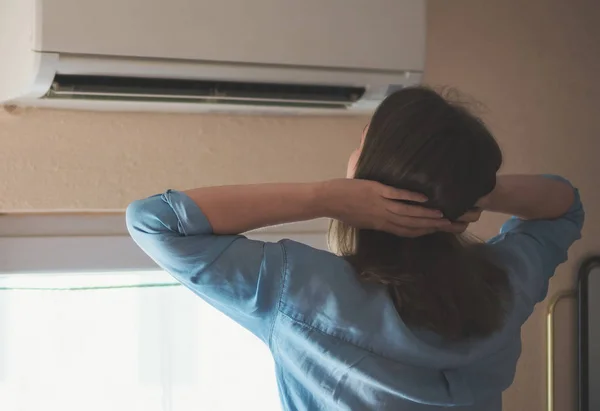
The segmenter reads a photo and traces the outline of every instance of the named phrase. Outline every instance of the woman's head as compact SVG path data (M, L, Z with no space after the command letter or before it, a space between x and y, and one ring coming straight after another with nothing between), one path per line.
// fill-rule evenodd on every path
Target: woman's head
M433 90L422 87L414 87L395 92L382 102L364 131L360 147L352 154L348 166L348 177L372 180L391 186L425 194L429 200L425 205L442 211L447 219L455 220L472 208L478 200L492 191L496 182L496 174L502 164L502 155L498 145L483 123L462 106L449 102ZM488 336L502 326L504 314L504 305L510 297L508 279L503 270L493 262L486 248L464 236L440 232L417 238L402 238L386 233L370 230L359 230L340 222L333 222L330 231L330 245L350 262L363 280L386 284L402 319L410 326L428 329L450 339Z
M425 194L430 200L427 205L441 210L447 218L456 219L474 206L478 199L491 192L495 185L496 174L502 162L502 154L494 138L481 121L459 105L452 104L434 91L423 87L402 89L384 100L375 113L369 125L364 130L360 148L352 154L348 167L349 177L379 181L387 185L407 189Z

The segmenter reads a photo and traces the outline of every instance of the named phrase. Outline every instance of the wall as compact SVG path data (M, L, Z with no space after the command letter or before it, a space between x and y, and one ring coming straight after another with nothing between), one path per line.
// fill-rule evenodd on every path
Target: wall
M27 110L9 114L0 112L0 210L95 209L121 209L131 200L169 187L182 188L200 185L284 180L288 181L311 180L343 175L347 155L357 143L365 119L230 117L181 115L79 113ZM600 252L600 194L596 176L600 174L600 162L595 159L600 151L600 84L596 76L600 71L600 25L600 10L593 1L541 0L521 1L431 0L428 14L429 24L427 78L431 83L454 85L485 103L488 109L485 117L498 137L505 152L505 172L555 172L568 176L581 188L588 214L584 237L573 250L570 262L561 267L551 286L551 294L574 286L576 266L583 255L593 250ZM505 395L505 410L542 410L545 403L544 303L523 330L524 350L515 383ZM573 397L572 377L563 369L559 374L556 410L569 410ZM498 227L500 217L487 217L476 229L480 235L491 235ZM560 355L561 366L572 364L572 356ZM561 314L561 322L570 318Z
M583 255L594 250L600 254L600 187L597 177L600 173L600 117L597 112L600 105L600 52L600 8L595 1L539 0L520 1L432 0L429 4L429 29L426 80L435 84L450 84L474 96L487 105L487 120L500 142L505 154L505 172L555 172L569 177L581 190L587 214L584 238L573 248L569 262L561 267L551 285L550 296L559 290L574 288L577 266ZM505 395L505 410L542 410L545 405L545 303L540 305L523 330L523 352L515 382ZM574 410L573 340L563 335L557 345L570 349L557 356L556 410ZM483 235L490 235L497 229L499 218L485 218L476 231ZM557 319L561 331L572 331L566 321L572 320L563 311L562 304Z
M362 128L367 120L359 118L327 118L241 117L145 114L77 113L37 110L19 110L11 114L0 111L0 210L93 209L123 209L131 200L170 188L190 188L196 186L221 184L311 180L343 176L348 155L358 145Z

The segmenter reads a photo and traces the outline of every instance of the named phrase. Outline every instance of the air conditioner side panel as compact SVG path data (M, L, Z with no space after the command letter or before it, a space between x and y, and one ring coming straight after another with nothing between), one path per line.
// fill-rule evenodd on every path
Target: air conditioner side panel
M425 38L425 0L419 0L282 0L216 0L204 1L172 0L168 1L124 0L83 1L79 0L41 0L43 5L42 35L38 43L38 50L47 52L204 61L386 70L405 70L422 71L424 62Z
M53 77L58 55L35 52L34 47L37 37L41 34L39 28L40 18L40 0L3 0L0 15L0 72L0 104L11 103L15 100L25 97L35 98L44 95L49 88Z

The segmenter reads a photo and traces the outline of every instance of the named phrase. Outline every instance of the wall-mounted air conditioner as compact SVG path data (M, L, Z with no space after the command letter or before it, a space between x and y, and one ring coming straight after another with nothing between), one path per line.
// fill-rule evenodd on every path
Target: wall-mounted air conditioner
M425 2L421 0L181 0L158 1L137 0L0 0L0 103L33 106L84 109L226 112L331 113L356 114L370 112L391 91L420 81L424 63L425 41Z

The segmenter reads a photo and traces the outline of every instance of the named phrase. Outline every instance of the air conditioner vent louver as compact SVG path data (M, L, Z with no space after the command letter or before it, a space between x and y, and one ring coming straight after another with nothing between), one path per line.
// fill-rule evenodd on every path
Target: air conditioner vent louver
M254 105L325 108L345 108L359 100L365 92L364 87L289 84L196 80L99 76L59 75L55 76L54 83L45 98L56 99L64 98L73 99L84 99L138 101L164 101L194 103Z

